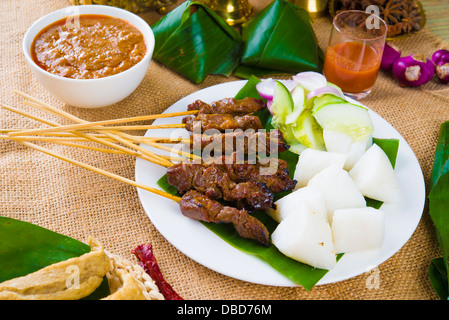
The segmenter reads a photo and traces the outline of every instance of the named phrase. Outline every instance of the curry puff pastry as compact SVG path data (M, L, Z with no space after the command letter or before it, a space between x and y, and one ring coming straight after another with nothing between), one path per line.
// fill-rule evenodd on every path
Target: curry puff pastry
M105 276L108 280L111 294L103 299L108 300L163 300L164 298L151 278L139 265L133 265L117 256L107 253L95 238L90 237L88 243L91 248L89 253L50 265L30 274L0 283L0 300L76 300L86 297L95 291L102 282ZM77 282L70 278L71 270L77 270Z

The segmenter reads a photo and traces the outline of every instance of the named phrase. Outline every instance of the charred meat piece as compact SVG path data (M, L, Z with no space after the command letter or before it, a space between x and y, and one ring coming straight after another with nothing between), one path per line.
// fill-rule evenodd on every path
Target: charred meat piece
M211 104L206 103L198 99L187 107L188 111L195 110L199 110L198 114L226 114L241 115L253 113L261 110L265 108L264 100L247 97L246 98L239 100L232 98L225 98L221 100L214 102Z
M191 190L196 190L213 199L222 199L226 201L231 202L251 212L257 210L267 210L273 206L274 195L264 184L250 181L244 181L237 183L231 179L223 166L213 163L205 164L191 163L183 162L172 166L167 169L167 176L169 184L177 188L178 192L182 195Z
M244 210L240 210L236 208L223 205L216 201L209 198L205 195L195 190L190 190L181 198L180 205L180 209L183 215L192 219L200 221L219 223L232 223L238 234L244 238L256 240L267 247L269 244L269 233L264 224Z
M249 129L258 130L263 129L262 124L260 120L257 116L248 115L238 116L234 116L230 114L199 114L195 116L187 116L183 118L182 123L186 125L186 130L193 132L194 128L198 128L197 130L202 133L208 130L215 129L221 132L228 130L240 129L245 130Z
M270 163L263 164L259 163L240 162L237 158L236 152L230 157L223 156L210 162L194 162L184 161L168 168L167 171L168 182L177 189L181 195L192 189L198 190L215 199L221 198L234 201L245 199L252 204L253 209L257 209L268 208L272 198L271 194L279 192L291 191L296 185L297 181L290 178L288 165L287 162L281 159L270 159ZM236 194L240 192L247 195L245 196ZM250 190L254 193L251 197L249 194Z
M288 165L285 160L272 158L265 164L258 163L254 164L252 163L235 161L231 163L229 160L222 160L228 174L231 179L236 182L251 181L263 184L274 193L288 191L292 190L296 186L297 181L290 178Z
M202 167L208 167L213 163L215 168L219 168L221 173L225 172L227 181L231 181L237 184L244 182L254 182L265 187L273 193L290 191L296 186L297 181L290 178L288 165L287 162L281 159L270 159L271 163L264 164L260 163L250 163L247 161L238 161L236 155L234 154L229 157L223 156L214 160L213 162L205 162L199 163L186 161L173 165L167 169L168 182L177 188L178 192L182 194L196 187L199 180L196 176L199 172L203 175ZM215 184L215 188L209 188L209 193L218 188L216 182L212 180L211 185ZM213 197L213 192L208 194Z
M289 146L283 141L282 133L278 130L274 130L270 132L253 132L251 131L247 132L239 131L228 133L215 134L211 135L195 134L191 136L193 150L204 150L208 145L210 149L221 150L222 154L229 154L236 151L246 154L250 153L269 154L275 153L270 149L276 148L278 153L288 150Z

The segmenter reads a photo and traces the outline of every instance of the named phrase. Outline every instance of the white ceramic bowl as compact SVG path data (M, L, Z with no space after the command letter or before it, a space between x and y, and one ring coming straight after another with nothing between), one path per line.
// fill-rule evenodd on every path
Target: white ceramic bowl
M23 49L26 59L38 81L52 94L57 98L66 103L73 106L85 108L94 108L107 106L119 102L128 96L136 89L143 79L148 69L153 53L155 40L153 32L150 25L138 16L128 11L111 6L95 5L82 5L80 6L73 6L53 12L39 19L29 28L24 37L23 42ZM75 79L58 76L46 71L37 65L33 60L31 56L31 47L34 39L39 32L49 25L59 20L72 16L83 14L91 14L104 15L119 18L126 21L140 30L142 33L146 42L147 51L143 59L134 66L120 73L102 78L94 79Z

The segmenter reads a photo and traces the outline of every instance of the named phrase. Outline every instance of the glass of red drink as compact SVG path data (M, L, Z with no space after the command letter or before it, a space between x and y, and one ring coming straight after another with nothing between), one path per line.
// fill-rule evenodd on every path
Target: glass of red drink
M356 99L361 99L367 96L371 91L375 83L378 73L381 61L387 33L387 24L377 15L363 11L355 10L349 10L341 12L334 17L332 29L324 61L323 72L328 81L340 87L347 96Z

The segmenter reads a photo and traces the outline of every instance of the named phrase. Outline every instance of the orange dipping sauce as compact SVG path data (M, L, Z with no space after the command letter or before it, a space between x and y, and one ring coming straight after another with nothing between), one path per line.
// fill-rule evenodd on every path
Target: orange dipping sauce
M377 53L372 47L358 42L343 42L328 48L326 52L325 60L323 68L323 72L328 81L340 87L344 92L353 93L360 93L371 89L374 85L379 69L381 61L381 54Z
M53 74L67 78L80 79L95 79L110 76L125 71L140 62L145 56L147 49L143 34L134 26L121 19L102 15L83 14L78 17L78 26L65 18L55 22L43 29L35 38L32 45L31 56L35 63L43 69Z

